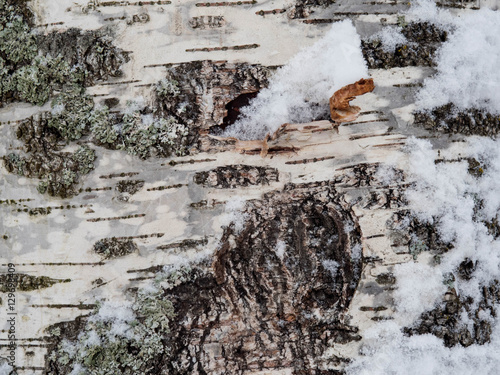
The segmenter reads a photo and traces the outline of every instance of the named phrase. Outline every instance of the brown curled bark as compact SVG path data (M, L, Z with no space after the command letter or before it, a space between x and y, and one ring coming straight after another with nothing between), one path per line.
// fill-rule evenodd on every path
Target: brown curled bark
M345 86L334 93L329 102L331 115L332 120L336 122L345 122L354 121L357 117L360 111L360 108L356 106L350 106L349 102L355 98L356 96L365 94L374 90L374 84L373 79L362 79L354 83Z

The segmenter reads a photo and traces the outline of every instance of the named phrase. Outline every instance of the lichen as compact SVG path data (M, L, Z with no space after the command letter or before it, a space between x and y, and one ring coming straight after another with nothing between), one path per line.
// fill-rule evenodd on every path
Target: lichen
M164 297L165 292L161 285L165 278L155 278L151 284L137 292L134 303L130 304L125 303L118 308L119 312L111 317L106 302L99 302L75 340L70 340L64 337L64 331L55 327L50 329L52 336L59 343L48 356L49 369L46 374L73 373L84 375L137 374L157 374L159 359L168 353L168 349L165 344L165 339L170 330L169 323L175 315L172 303Z
M62 152L57 152L46 149L45 154L36 153L27 158L13 153L3 157L4 163L6 168L9 172L33 178L38 178L41 180L37 188L38 192L42 194L47 193L52 196L58 196L64 198L72 196L77 193L76 187L81 176L87 174L94 169L95 153L92 149L87 146L81 146L76 152L72 153Z
M2 0L0 3L0 50L4 54L5 58L15 64L32 60L37 55L37 48L34 37L31 33L30 27L16 8L12 5L8 5L6 0Z
M48 123L49 127L57 129L63 138L70 141L80 139L87 131L89 124L89 116L94 106L92 98L86 94L84 88L74 85L61 93L53 100L51 105L52 109L52 117Z
M111 124L109 116L109 108L105 106L101 108L94 108L89 117L90 129L91 134L97 144L104 145L109 145L114 144L117 140L118 134Z
M426 22L407 22L404 16L398 16L397 24L400 29L400 37L407 43L398 43L393 47L391 46L390 50L386 50L380 40L369 38L362 41L361 45L363 55L370 69L387 69L396 67L417 66L434 66L433 60L437 50L441 43L447 40L447 32L443 30L437 25Z
M428 130L433 130L448 133L456 133L466 135L475 135L495 137L500 133L500 117L498 114L490 113L482 109L476 108L459 109L453 102L430 110L414 112L415 124L423 127Z
M50 56L40 52L36 35L32 33L31 26L24 17L28 14L32 15L22 2L0 0L0 51L1 55L0 64L0 76L1 80L0 91L0 98L2 102L17 100L25 101L37 105L43 105L50 97L55 89L60 90L67 82L82 83L85 74L80 67L71 67L62 56Z
M132 155L138 156L143 159L156 155L170 156L172 154L179 156L185 155L186 151L186 146L184 138L189 133L185 125L179 124L173 116L165 118L155 118L150 115L146 118L137 110L130 113L126 113L123 117L121 128L121 135L122 143L118 147L126 151Z
M156 91L159 96L164 98L170 96L177 97L180 93L179 84L176 80L164 78L164 79L160 80L155 86Z
M120 180L116 185L116 190L120 192L121 193L128 193L132 195L139 191L144 185L145 181L143 180Z
M7 168L9 172L18 174L19 175L23 177L26 166L26 161L19 156L19 155L12 153L11 153L6 156L6 163L9 167Z
M95 151L87 146L82 146L72 155L72 159L78 164L78 173L82 175L87 174L94 169L94 162L96 158Z

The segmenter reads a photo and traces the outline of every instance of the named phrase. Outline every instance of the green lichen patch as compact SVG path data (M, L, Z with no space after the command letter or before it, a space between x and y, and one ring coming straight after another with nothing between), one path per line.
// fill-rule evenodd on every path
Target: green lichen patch
M27 19L30 14L23 2L0 0L0 101L4 103L18 100L42 106L51 96L54 90L60 90L68 83L83 83L85 73L80 67L71 65L60 55L51 56L40 52L37 37L32 33L31 26Z
M9 276L5 275L0 275L0 292L5 293L8 291L7 284L8 281L15 280L16 282L16 290L25 292L35 290L47 288L57 283L63 283L71 281L70 279L55 279L45 276L36 276L25 274L21 274L17 273L19 274L14 274L14 277Z
M6 60L14 64L18 64L24 62L28 62L36 56L37 52L37 48L35 39L30 29L31 29L23 14L20 2L0 0L0 50Z
M78 173L82 175L87 174L94 169L94 162L96 158L95 151L87 146L81 146L76 152L72 154L72 159L77 163L78 167Z
M29 118L18 125L17 137L24 142L27 156L12 153L3 157L5 167L9 172L27 177L41 179L37 190L42 194L47 193L52 196L56 196L64 198L72 196L78 193L77 186L81 177L93 170L96 157L94 150L85 145L81 146L73 153L59 151L64 144L64 139L56 128L49 126L53 116L48 112Z
M22 158L18 155L13 153L11 153L4 157L8 172L17 174L23 177L25 169L26 165L26 160Z
M85 89L76 85L72 85L60 94L53 100L51 105L52 109L51 113L52 115L48 122L48 126L56 129L63 138L69 141L78 140L87 132L89 124L89 116L94 106L92 98L85 93Z
M49 100L54 90L61 89L68 83L80 83L83 75L79 69L72 69L61 57L53 58L49 58L41 56L37 56L29 64L22 67L15 71L12 76L10 89L13 91L18 99L24 101L41 106Z
M111 31L107 29L88 31L83 31L76 29L70 29L64 32L55 31L48 34L36 34L32 32L32 15L24 1L0 0L0 101L4 103L19 100L38 105L42 105L49 100L55 90L61 91L67 83L77 84L81 86L94 84L96 80L103 80L121 75L120 66L129 60L127 53L115 47L109 35Z
M125 114L120 125L120 138L122 142L118 144L118 148L125 150L130 154L145 159L155 155L164 156L176 155L181 156L185 155L187 151L186 137L188 134L188 130L186 126L180 123L172 116L164 118L154 118L153 115L143 115L140 110Z
M168 157L172 155L182 156L187 153L188 141L188 128L173 116L164 117L153 115L150 109L131 101L123 115L111 116L107 107L94 108L89 117L91 138L97 144L114 150L123 150L132 155L145 159L152 157Z
M154 86L159 97L162 98L175 97L179 95L180 93L179 82L173 79L169 79L165 78L161 80Z
M42 194L48 193L49 195L64 198L70 197L78 193L77 186L79 182L79 178L93 169L93 162L95 158L94 150L84 146L74 153L64 153L48 152L45 154L36 154L29 157L21 157L15 154L10 154L3 158L6 169L12 173L14 172L27 177L38 178L41 180L38 186L37 190Z
M93 247L93 251L100 255L104 259L111 259L125 256L134 252L138 252L138 248L134 241L129 239L106 238L96 242Z
M111 146L115 144L118 138L118 134L112 124L110 120L109 108L105 106L101 108L95 108L90 114L88 119L90 124L90 133L95 143L102 146Z
M115 375L156 374L161 373L162 362L169 354L167 340L170 329L169 325L175 315L172 303L165 296L165 291L162 286L169 277L159 277L154 279L152 285L138 291L133 302L120 304L105 302L99 304L91 315L71 325L59 325L48 329L54 341L47 356L45 373L51 375L71 373L85 375Z

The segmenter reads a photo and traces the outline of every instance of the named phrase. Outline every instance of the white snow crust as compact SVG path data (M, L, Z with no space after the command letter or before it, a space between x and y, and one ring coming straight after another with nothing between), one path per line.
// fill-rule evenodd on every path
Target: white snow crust
M416 104L419 109L431 109L452 102L460 109L475 108L483 109L496 114L500 113L500 66L500 12L488 9L484 9L455 18L443 11L436 11L434 3L427 1L420 1L419 9L423 12L421 18L434 22L449 30L448 39L442 46L438 52L437 59L437 74L425 80L423 89L418 93Z
M248 106L241 109L242 114L239 120L225 131L224 135L241 139L261 139L268 133L272 133L285 123L292 123L309 122L325 114L329 107L327 102L334 92L346 85L368 77L368 71L360 49L360 39L351 21L346 20L341 22L334 23L332 27L324 37L313 45L301 51L271 77L269 87L260 91L258 95Z

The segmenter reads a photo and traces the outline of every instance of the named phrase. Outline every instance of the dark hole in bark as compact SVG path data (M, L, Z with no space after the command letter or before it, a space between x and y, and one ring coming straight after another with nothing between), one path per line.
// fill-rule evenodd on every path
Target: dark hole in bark
M253 98L254 99L258 94L258 90L257 92L245 93L240 95L233 100L226 104L227 115L224 117L222 125L212 127L210 131L214 134L219 134L223 131L229 126L233 124L237 121L240 116L241 108L247 106Z

